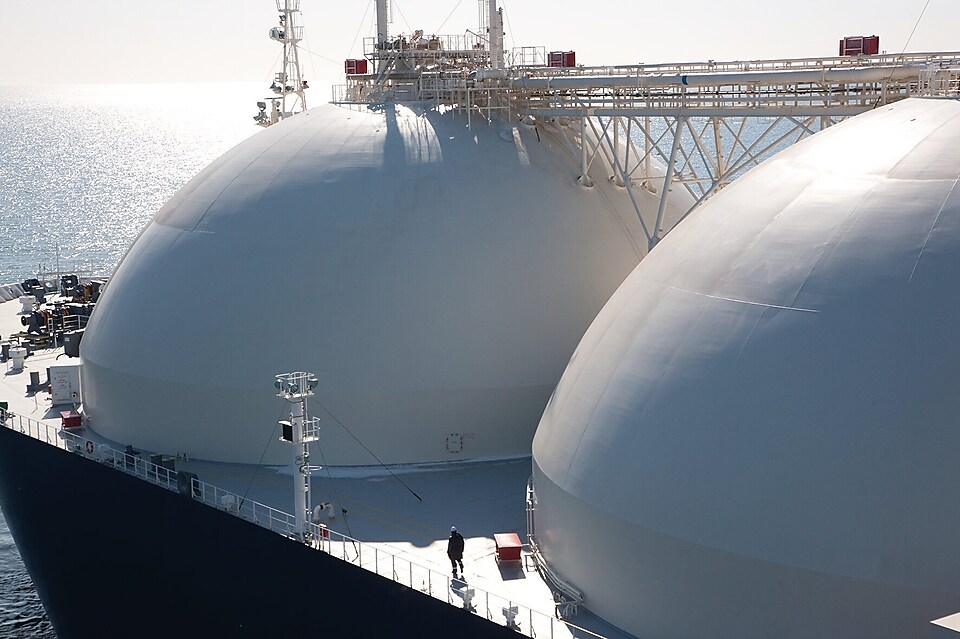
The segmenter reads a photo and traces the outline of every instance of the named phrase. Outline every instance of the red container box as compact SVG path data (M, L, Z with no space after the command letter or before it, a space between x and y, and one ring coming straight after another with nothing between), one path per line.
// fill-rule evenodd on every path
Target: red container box
M345 62L345 73L348 75L358 75L367 74L367 59L347 59Z
M879 36L873 35L871 36L848 36L840 40L840 55L845 56L868 55L875 55L879 53Z
M522 544L516 531L508 533L496 533L494 536L496 547L496 557L498 562L505 561L520 561Z
M572 67L576 66L576 55L574 51L555 51L548 54L548 66L557 68Z
M81 416L74 411L70 410L60 412L62 423L62 428L66 429L73 428L78 428L82 426L81 421Z

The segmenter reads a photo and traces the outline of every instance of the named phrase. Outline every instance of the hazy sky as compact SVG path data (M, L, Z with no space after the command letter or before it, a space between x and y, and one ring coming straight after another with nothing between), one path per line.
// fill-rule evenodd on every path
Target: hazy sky
M269 81L279 47L265 36L278 17L272 0L48 0L41 3L0 0L0 85L39 84L228 81ZM507 46L542 45L549 50L574 49L580 64L605 65L651 62L833 56L840 36L879 34L883 51L901 52L927 0L702 0L648 1L500 0L506 15ZM361 57L361 38L374 35L373 0L301 0L308 53L303 61L305 78L338 82L344 57ZM392 33L422 29L427 33L460 34L477 26L478 0L395 0ZM911 51L960 50L960 0L931 0L907 49Z

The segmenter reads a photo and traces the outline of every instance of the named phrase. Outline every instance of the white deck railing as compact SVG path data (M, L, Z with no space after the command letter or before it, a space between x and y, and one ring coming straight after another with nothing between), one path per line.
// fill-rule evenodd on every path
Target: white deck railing
M524 636L545 638L576 637L603 639L600 635L569 623L552 614L544 613L518 603L508 597L480 589L392 552L384 550L372 543L361 541L310 522L307 544L322 552L449 604L466 609L493 622L513 629ZM4 426L51 445L77 454L171 491L189 494L194 500L296 540L295 519L293 515L236 494L195 478L142 459L135 453L120 450L85 437L82 432L73 432L0 409L0 426Z

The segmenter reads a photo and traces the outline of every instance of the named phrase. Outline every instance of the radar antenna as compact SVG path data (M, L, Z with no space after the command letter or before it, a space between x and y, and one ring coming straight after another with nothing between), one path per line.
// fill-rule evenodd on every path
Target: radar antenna
M306 79L302 77L300 65L298 44L303 38L303 27L299 25L300 0L276 0L276 6L279 13L279 25L271 28L268 33L269 38L283 45L282 69L274 75L273 81L269 88L275 94L257 102L258 112L254 117L255 122L261 126L268 127L285 118L306 110L305 90L309 87ZM266 111L269 102L270 112Z

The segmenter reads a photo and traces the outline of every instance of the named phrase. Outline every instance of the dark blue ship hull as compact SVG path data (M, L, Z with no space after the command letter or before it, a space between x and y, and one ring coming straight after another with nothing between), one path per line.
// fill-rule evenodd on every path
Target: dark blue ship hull
M347 637L516 637L510 630L235 517L74 454L0 426L0 505L28 570L60 639L119 637Z

